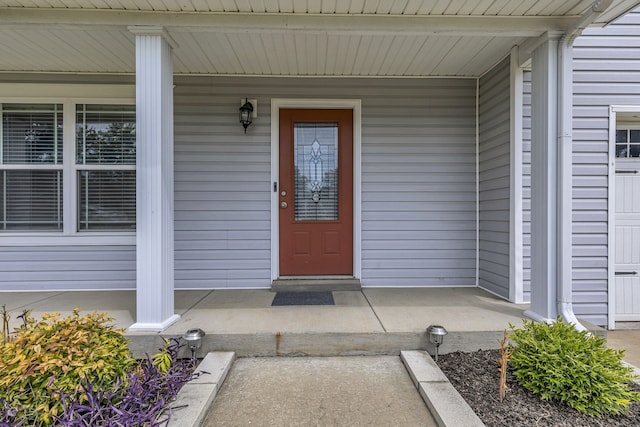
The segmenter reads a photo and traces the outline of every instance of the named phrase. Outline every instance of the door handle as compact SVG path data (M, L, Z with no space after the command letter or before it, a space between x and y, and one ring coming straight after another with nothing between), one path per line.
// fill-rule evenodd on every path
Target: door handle
M284 202L281 202L280 206L283 210L284 209L288 207L288 205L286 201L282 201Z
M616 277L617 276L636 275L639 273L636 271L618 271L620 272L615 272Z

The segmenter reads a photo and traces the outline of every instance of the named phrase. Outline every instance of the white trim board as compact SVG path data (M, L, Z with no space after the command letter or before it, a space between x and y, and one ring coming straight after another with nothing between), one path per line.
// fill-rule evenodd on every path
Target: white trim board
M518 64L519 49L515 47L511 51L510 78L510 178L510 233L509 300L517 304L525 303L523 283L523 159L523 70Z
M279 111L284 108L315 109L353 109L353 240L353 274L355 278L361 278L361 172L361 147L362 123L361 114L362 108L360 99L306 99L272 98L271 103L271 208L271 280L279 278L279 206L278 191L273 191L273 185L279 181Z
M134 103L136 94L135 91L135 85L109 84L60 84L26 83L0 83L0 102L25 102L25 98L32 102L54 102L63 103L65 99L73 99L82 100L82 103L89 103L98 102L105 103L109 102L114 103Z

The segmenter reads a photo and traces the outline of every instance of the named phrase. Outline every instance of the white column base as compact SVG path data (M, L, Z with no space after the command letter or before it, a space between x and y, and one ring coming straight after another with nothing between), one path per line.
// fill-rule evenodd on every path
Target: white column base
M127 330L127 332L136 332L140 331L151 332L161 332L163 331L180 319L180 315L175 314L162 322L156 323L149 323L137 322L130 326Z

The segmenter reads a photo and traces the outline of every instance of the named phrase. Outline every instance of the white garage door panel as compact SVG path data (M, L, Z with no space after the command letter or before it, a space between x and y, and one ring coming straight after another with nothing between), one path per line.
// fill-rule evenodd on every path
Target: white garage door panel
M616 216L615 245L615 281L616 321L640 321L640 173L616 173L616 192L615 196ZM640 169L640 162L631 163L625 162L619 169L629 171Z
M640 214L640 174L616 174L616 212L621 213ZM626 167L622 170L634 170L634 169Z
M616 321L636 321L638 318L637 307L640 307L640 276L616 276Z
M640 264L640 226L627 226L616 223L616 256L615 260L616 264L620 266L632 264Z

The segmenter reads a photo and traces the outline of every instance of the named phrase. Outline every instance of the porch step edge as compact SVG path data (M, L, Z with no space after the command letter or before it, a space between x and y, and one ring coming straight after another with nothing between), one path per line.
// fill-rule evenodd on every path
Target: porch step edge
M318 292L341 291L362 291L360 279L350 278L324 278L302 279L295 279L275 279L272 283L271 290L277 292Z
M338 356L399 355L402 350L432 350L433 346L424 331L408 332L355 332L351 333L327 332L261 332L227 333L210 330L202 340L202 346L197 354L206 354L210 352L234 352L237 357L302 356ZM440 346L440 354L458 351L476 351L480 349L499 349L498 340L503 337L504 330L488 331L449 331L446 341ZM163 338L178 338L182 335L166 334L130 335L126 336L130 343L130 349L136 358L144 358L146 354L152 354L165 343ZM181 356L190 358L191 352L185 348Z

